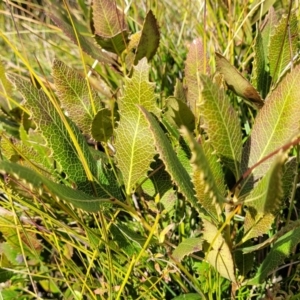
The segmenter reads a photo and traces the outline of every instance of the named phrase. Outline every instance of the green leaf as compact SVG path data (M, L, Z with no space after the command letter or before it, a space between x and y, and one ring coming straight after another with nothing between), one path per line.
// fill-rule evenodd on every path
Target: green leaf
M127 26L125 16L122 11L118 9L114 1L106 0L93 0L93 24L97 38L98 43L105 49L108 51L114 52L120 55L125 48L126 48L128 32L127 31Z
M209 244L207 251L210 250L205 256L207 261L219 272L221 276L233 282L236 282L234 271L234 264L231 252L229 247L219 231L216 226L204 219L202 219L204 227L203 233L203 237Z
M148 81L149 67L146 59L144 57L134 69L132 78L126 78L125 81L124 94L119 103L120 122L118 127L116 130L116 142L115 146L117 151L116 155L118 166L122 173L125 185L127 195L130 195L134 186L142 177L146 177L147 172L150 168L150 164L153 160L155 153L153 141L146 121L137 107L138 104L142 105L151 111L156 111L155 102L154 84Z
M209 74L210 70L208 62L202 41L200 39L196 39L191 43L185 64L185 84L187 104L197 119L199 115L199 106L202 101L202 95L201 93L202 85L200 77L200 74Z
M257 22L263 15L271 9L273 4L274 4L275 0L264 0L263 2L259 0L255 0L251 5L251 8L257 7L255 8L257 9L253 10L253 14L251 19L251 23L253 24ZM260 3L261 4L257 6L258 3Z
M286 158L286 154L279 154L270 169L266 174L252 190L250 194L245 198L245 202L248 207L245 219L244 234L242 241L244 242L249 239L263 235L269 230L277 212L280 208L283 195L282 181L283 167Z
M294 184L295 176L297 176L297 170L298 166L297 159L296 157L289 157L289 158L284 167L284 170L282 178L282 185L284 193L284 195L283 199L286 200L290 200L292 189Z
M97 46L94 40L90 38L77 34L77 35L80 45L78 45L78 42L73 28L68 23L64 21L62 14L56 9L52 6L51 10L53 11L54 9L55 13L50 13L49 15L52 20L69 38L74 44L80 46L83 52L84 52L94 59L96 59L100 62L102 62L106 64L113 64L114 62L113 58L101 50L101 48Z
M177 246L172 255L173 259L179 262L186 256L192 253L197 252L202 250L202 245L203 239L201 238L187 238Z
M5 268L0 268L0 283L3 283L9 280L14 274L14 272L4 269Z
M248 168L254 165L269 154L283 146L298 133L299 129L300 90L299 88L300 72L300 65L298 65L288 74L283 79L267 98L264 106L258 113L253 126L250 138L248 140L244 148L243 155L243 173ZM276 156L273 156L255 168L249 177L247 177L242 184L240 194L242 195L250 191L253 187L254 183L262 177L269 169L275 159Z
M217 71L222 74L227 85L229 89L230 89L239 96L249 101L251 105L253 105L259 109L264 105L264 103L256 89L252 86L236 68L230 64L228 60L220 54L216 52L216 63Z
M74 123L82 130L84 134L90 134L90 130L92 121L97 111L102 107L101 100L96 91L90 86L90 89L88 86L87 80L80 75L75 71L68 67L61 61L55 60L53 66L53 75L54 81L60 102Z
M297 245L300 241L300 227L290 231L281 237L276 241L268 254L259 268L254 278L250 279L247 283L249 285L256 285L262 283L271 273L275 271L277 267L281 265L284 261L284 259L288 257L294 250Z
M112 112L108 109L105 108L99 111L98 111L92 122L91 133L93 137L96 141L103 142L107 142L113 134Z
M108 198L104 199L96 198L84 193L84 192L78 190L74 190L69 187L51 181L47 178L33 171L18 164L2 161L0 164L0 172L3 174L8 174L14 177L19 180L23 180L26 184L27 182L29 188L33 188L40 193L44 190L52 195L57 200L61 199L73 205L77 208L79 208L89 212L97 212L109 202Z
M194 115L187 105L187 104L178 99L174 97L169 97L166 101L164 116L172 126L177 126L175 127L180 128L182 126L186 127L190 131L192 132L195 128L195 117Z
M212 216L215 221L219 219L219 214L220 216L222 206L224 201L225 189L223 182L219 182L220 191L215 181L214 174L218 178L220 174L222 179L222 170L220 165L217 165L217 158L210 155L210 159L208 160L205 153L211 150L208 145L202 146L198 144L192 135L187 131L183 130L184 135L186 138L190 146L192 154L191 163L193 167L193 173L192 178L194 185L198 202L203 206L208 215ZM213 174L211 167L212 165L214 172ZM204 147L206 151L204 152Z
M90 172L97 179L97 169L95 161L90 152L87 144L80 132L73 122L57 110L59 108L54 106L43 91L35 88L28 82L20 78L14 77L13 80L22 95L26 101L26 107L30 110L32 119L38 126L53 152L53 155L56 161L58 161L69 178L76 183L78 189L83 190L88 193L94 194L95 192L94 187L88 179L87 172ZM99 186L96 186L97 190L97 195L100 197L106 197L107 193Z
M204 299L201 297L203 296L195 293L187 293L189 294L184 294L176 297L171 300L200 300Z
M183 167L178 158L170 143L164 133L155 119L145 108L139 107L149 125L154 138L154 142L158 153L161 159L164 163L167 171L170 175L172 179L178 187L179 190L191 204L195 206L195 208L200 208L194 195L193 185L190 177L188 173L184 167Z
M9 101L9 97L11 96L12 92L12 86L10 82L7 79L5 75L5 68L1 60L0 61L0 108L7 113L13 108L13 106Z
M153 10L149 10L144 21L138 46L137 46L134 63L135 65L139 62L138 61L145 57L146 57L149 62L153 57L158 49L160 38L159 25L158 27L157 21L152 11Z
M218 88L209 77L202 76L203 90L202 89L203 101L201 106L201 114L204 119L204 126L209 138L211 144L224 164L232 171L236 178L239 178L240 174L240 169L242 149L242 137L240 127L240 122L237 113L235 112L223 90Z
M270 38L269 53L270 69L270 73L274 84L278 81L283 71L293 59L297 52L298 42L298 26L296 13L295 11L291 13L289 20L287 15L282 15L279 23L275 30L274 34Z

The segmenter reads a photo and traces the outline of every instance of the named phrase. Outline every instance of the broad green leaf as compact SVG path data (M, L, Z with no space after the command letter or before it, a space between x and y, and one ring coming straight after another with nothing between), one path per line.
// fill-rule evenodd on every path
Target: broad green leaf
M0 61L0 108L7 113L13 108L13 105L10 103L8 98L11 97L12 91L12 86L10 82L7 79L5 75L5 68L1 60Z
M53 77L59 99L63 107L67 112L71 120L82 130L84 134L90 134L91 125L92 121L95 116L96 112L102 107L101 100L96 91L90 86L90 90L88 87L87 79L83 78L79 73L70 68L62 62L58 60L55 60L53 66Z
M92 122L91 131L91 133L93 137L96 141L102 142L106 142L110 139L113 134L113 129L112 112L108 109L105 108L98 111Z
M79 41L80 45L78 45L78 42L74 30L68 23L64 21L63 17L60 12L56 9L54 9L55 13L53 13L49 14L49 15L52 20L69 38L73 43L79 46L82 50L84 52L90 56L91 57L98 60L100 62L102 62L106 64L112 64L114 63L114 59L110 56L101 50L101 48L97 46L94 40L90 38L77 34Z
M297 228L290 231L278 239L274 244L270 251L257 271L256 276L245 283L251 285L257 285L265 281L268 276L273 272L283 263L285 258L287 258L294 250L297 245L300 241L300 228Z
M185 64L185 84L187 104L197 119L199 115L199 106L202 101L202 95L201 93L202 85L200 77L200 74L209 74L210 70L208 62L202 41L200 39L196 39L191 43Z
M21 180L28 184L28 188L33 188L39 193L45 192L49 193L57 200L61 199L73 205L77 208L90 212L97 212L103 208L109 202L108 198L104 199L96 198L89 195L79 190L74 190L70 187L53 182L47 178L33 171L18 164L2 161L0 164L0 172L3 174L8 174L15 177L16 179Z
M62 167L64 171L71 180L76 183L78 189L83 190L88 193L95 194L94 186L88 181L86 168L88 168L94 177L97 178L97 169L95 161L90 152L87 144L79 130L70 119L65 116L65 121L61 119L61 116L43 91L36 88L28 82L14 76L13 80L19 91L23 96L26 102L25 105L30 110L32 118L44 136L53 152L54 157ZM106 198L107 194L100 186L96 186L97 196ZM82 159L77 149L79 148L84 156L84 162ZM74 143L71 134L73 134L76 140L77 146ZM70 128L71 132L67 129Z
M155 101L154 84L149 82L149 66L145 57L139 63L134 69L132 78L125 78L124 94L118 103L119 107L120 119L119 125L116 131L116 155L118 166L122 173L125 185L127 195L130 195L135 184L148 174L146 173L150 168L150 164L153 160L155 153L153 141L147 121L142 116L142 114L136 105L143 105L148 111L156 112Z
M153 10L149 10L144 21L138 46L137 47L135 57L134 64L137 64L139 60L140 60L145 57L146 57L149 62L153 57L158 49L160 38L159 25L158 27L157 21L152 11Z
M167 171L170 175L172 179L178 187L179 190L191 204L195 206L195 208L200 208L194 195L193 185L190 177L188 173L184 167L183 167L178 158L170 143L158 123L152 115L144 108L140 106L140 109L148 123L150 127L154 140L155 145L161 159L164 163Z
M230 64L228 60L220 54L216 52L216 67L218 72L222 74L227 85L229 89L230 89L239 96L249 101L251 105L253 105L258 109L262 107L264 103L256 89L252 86L236 68Z
M0 268L0 283L3 283L9 280L14 274L14 272L4 269L5 268ZM3 294L2 295L3 297Z
M178 99L174 97L169 97L166 101L164 116L169 122L172 126L177 126L175 127L180 128L182 126L186 127L190 132L194 131L195 127L195 117L194 115L187 105L187 104Z
M280 208L283 195L282 179L283 171L283 166L286 159L286 154L279 154L270 169L266 174L252 190L250 194L245 199L245 203L248 207L248 209L245 217L244 236L242 240L244 242L251 238L260 236L264 234L269 230L277 212Z
M236 282L234 271L234 264L231 252L229 247L219 231L218 231L217 227L208 221L204 219L202 219L204 227L203 234L203 239L207 241L209 245L206 251L210 250L205 256L206 260L219 272L221 276L233 282Z
M286 162L284 166L284 170L282 178L282 185L284 193L284 200L290 200L292 189L294 184L295 176L297 176L297 171L298 165L296 157L289 157L288 161Z
M124 13L118 9L115 2L110 0L93 0L93 24L97 38L98 43L105 49L108 51L114 52L120 55L126 47L128 34L126 21Z
M254 123L250 137L247 142L243 152L243 173L248 168L254 165L269 154L286 144L292 138L298 133L299 129L300 90L299 88L300 72L300 65L297 65L291 72L285 76L275 89L268 96L263 107L258 113ZM250 176L247 177L242 184L240 194L243 195L251 190L255 182L263 176L269 169L275 159L275 155L255 168Z
M172 258L175 260L180 262L184 257L192 253L197 252L202 250L202 245L203 239L201 238L187 238L177 246L173 253Z
M270 74L272 78L272 82L275 84L280 77L282 72L293 59L297 52L298 38L298 28L296 12L295 11L290 14L290 19L287 18L287 15L282 15L279 23L275 30L274 34L270 37L269 54L270 70Z
M237 114L231 105L228 98L223 90L218 88L212 81L211 79L205 76L201 77L203 88L202 93L203 101L200 107L201 109L201 114L204 119L204 126L209 138L211 144L224 164L232 171L236 178L239 178L240 174L240 169L242 149L242 138L239 119Z
M254 50L255 50L254 54L253 71L253 76L252 81L254 85L260 93L261 94L263 98L265 98L269 91L271 82L271 77L270 77L268 61L264 48L262 36L260 31L258 30L255 42Z
M219 217L224 200L225 191L224 182L219 182L220 191L215 181L214 175L218 177L222 172L221 166L217 166L217 158L210 155L210 159L208 160L203 148L200 144L198 144L193 136L185 130L183 130L184 136L186 137L191 149L192 154L191 163L193 167L193 171L192 180L194 184L194 188L196 192L197 200L204 208L208 215L212 216L215 221L219 219ZM209 149L209 145L205 145L206 152L211 151L211 149ZM213 173L211 169L211 165L215 172Z

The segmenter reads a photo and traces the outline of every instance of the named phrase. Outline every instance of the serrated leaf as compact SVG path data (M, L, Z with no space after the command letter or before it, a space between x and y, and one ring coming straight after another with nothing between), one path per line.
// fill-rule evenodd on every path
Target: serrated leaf
M31 188L35 188L38 192L42 192L44 190L52 195L56 199L60 199L65 201L73 205L78 208L91 212L97 212L109 202L108 198L104 199L96 198L84 193L84 192L78 190L74 190L69 187L51 181L47 178L37 173L18 164L2 161L0 164L0 172L3 174L8 174L26 182Z
M126 47L128 34L126 21L124 13L118 9L115 2L110 0L93 0L93 24L97 37L97 41L105 50L120 54Z
M178 187L179 191L183 194L188 201L197 208L200 208L194 195L193 186L191 179L185 168L183 167L178 158L170 143L164 133L155 119L145 108L139 107L150 127L154 140L155 145L161 159L164 163L167 171L170 175L172 179Z
M87 167L94 177L97 178L97 169L95 161L90 152L87 144L79 130L70 119L64 116L65 120L62 120L61 116L43 91L35 88L28 82L20 78L14 77L13 80L19 91L23 96L26 102L26 107L30 110L32 118L38 126L53 152L54 157L62 167L64 171L71 180L75 182L78 188L92 194L95 193L95 187L98 197L106 197L107 193L102 188L96 184L93 187L87 176ZM77 148L74 143L71 135L74 135L77 144ZM81 151L84 158L81 157L79 151Z
M139 60L140 60L145 57L146 57L149 62L153 57L158 49L160 38L159 25L158 27L157 21L152 11L153 10L149 10L144 21L141 33L141 37L140 37L135 56L134 64L137 64Z
M274 244L270 251L257 271L255 277L249 280L246 284L251 285L256 285L261 283L279 266L284 262L284 259L288 257L294 250L297 245L300 241L300 227L290 231L278 239Z
M113 134L113 129L112 114L110 110L105 108L99 111L98 111L92 122L91 131L91 133L93 137L96 141L103 142L107 142Z
M219 272L221 276L233 282L236 282L234 271L234 264L231 252L229 247L224 239L215 226L211 223L204 219L202 219L204 227L203 233L203 237L209 244L210 251L205 256L207 261Z
M229 89L230 89L239 96L249 101L251 105L253 105L259 109L265 104L261 97L257 91L245 78L235 67L231 65L227 59L220 54L216 52L216 67L218 72L222 74L227 85Z
M202 250L202 245L203 239L201 238L187 238L177 246L172 255L173 259L179 262L186 256L192 253L197 252Z
M199 110L198 106L202 103L202 93L201 95L202 86L200 78L200 74L209 74L210 70L208 62L202 41L200 39L196 39L191 43L185 64L185 83L186 95L187 103L194 115L198 118Z
M187 104L178 99L174 97L169 97L166 101L164 116L169 122L172 126L177 126L175 127L180 128L182 126L187 127L189 131L193 131L195 128L195 116L187 105Z
M90 130L92 121L97 111L102 107L101 100L96 91L90 86L90 90L88 87L87 80L78 73L69 67L59 60L55 60L53 64L53 77L59 99L62 105L67 112L69 116L78 127L82 130L84 134L90 134Z
M154 84L149 82L148 78L149 74L149 66L145 57L139 63L134 69L132 78L125 78L124 96L120 99L119 104L120 121L117 129L116 130L116 142L115 146L117 151L116 155L118 166L122 173L126 189L127 195L130 195L133 187L142 177L147 175L147 172L150 168L150 164L153 160L155 153L153 142L146 120L142 116L140 111L137 107L137 105L142 105L151 111L156 111L155 102Z
M269 154L284 145L298 133L299 127L300 90L299 88L300 72L300 65L298 65L288 74L284 78L266 99L264 107L259 111L254 123L250 137L247 142L243 152L243 171L254 165ZM273 156L255 168L250 176L247 177L242 184L240 194L243 195L251 190L255 182L265 174L275 160L275 156Z
M272 78L273 83L275 84L279 78L282 72L292 60L294 55L297 53L298 35L298 28L296 12L295 11L291 13L289 20L287 15L282 15L279 23L275 30L273 35L270 37L269 54L270 70L270 74Z
M232 171L236 178L239 178L240 174L240 169L242 150L242 137L240 127L240 122L237 114L231 105L228 98L223 90L218 88L209 77L201 76L203 87L202 93L203 97L203 101L201 107L201 114L204 119L204 126L209 138L211 144L224 164Z
M94 40L84 36L77 34L82 51L83 51L91 57L98 60L100 62L102 62L108 64L112 64L115 62L114 59L107 54L101 50L101 48L96 45ZM50 13L49 15L52 20L69 38L74 44L79 46L78 43L74 30L68 23L64 21L63 17L60 12L56 9L52 7L51 11L55 10L55 15L54 13Z
M220 186L222 190L220 191L217 186L210 165L212 165L216 162L211 156L211 160L209 162L201 145L198 144L191 134L187 131L183 129L183 133L189 143L191 150L192 154L191 163L193 167L193 172L192 179L198 202L202 205L207 212L208 215L212 216L215 221L219 219L219 217L224 200L224 194L221 194L221 191L224 192L224 184ZM216 172L220 171L222 172L219 168L218 170L215 169Z

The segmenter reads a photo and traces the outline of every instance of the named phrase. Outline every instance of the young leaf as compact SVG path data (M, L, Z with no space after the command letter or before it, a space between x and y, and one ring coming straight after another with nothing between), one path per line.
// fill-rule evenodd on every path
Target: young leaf
M201 238L187 238L177 246L173 253L172 258L177 261L179 262L186 256L192 253L197 252L202 250L202 245L203 239Z
M208 160L205 154L202 146L198 144L191 134L187 131L183 130L184 135L187 139L188 143L189 142L192 154L191 164L193 165L193 172L192 179L195 188L197 199L207 212L207 214L212 216L214 220L218 220L221 210L224 201L225 189L223 182L219 182L219 187L217 185L215 181L214 174L218 178L220 174L222 179L222 170L220 165L218 165L216 155L214 158L212 154L209 155L210 159ZM209 145L204 145L206 152L210 151ZM212 172L211 167L212 165L214 172ZM219 190L220 186L221 190Z
M185 89L187 90L186 95L187 103L189 107L195 116L195 117L199 117L199 110L198 106L202 103L202 97L201 92L202 86L200 78L200 74L209 74L210 70L208 62L202 41L200 39L196 39L191 43L185 64Z
M96 164L90 152L87 144L79 130L70 119L64 116L65 120L62 120L61 116L43 91L36 88L28 82L20 78L14 77L13 80L18 89L25 99L27 108L30 110L32 119L33 119L44 136L53 152L54 157L62 167L64 171L71 180L75 182L78 188L92 194L95 193L94 188L89 181L87 175L88 170L96 179L97 175L97 169ZM106 192L99 187L97 187L97 195L101 197L107 196ZM75 137L77 145L75 145L71 135ZM80 158L84 156L84 159Z
M219 89L212 81L209 77L201 76L203 88L202 92L203 100L201 107L201 113L204 119L204 126L207 132L211 144L214 148L224 164L232 171L236 178L239 178L240 174L240 169L242 149L242 138L239 119L223 90Z
M216 52L216 61L217 71L222 74L227 85L229 89L230 89L234 92L239 96L245 99L250 101L250 104L253 104L256 108L260 109L264 104L264 103L256 89L252 86L236 68L229 63L227 59L220 54Z
M141 60L145 56L149 62L155 54L158 48L159 44L160 36L159 27L157 23L157 21L152 11L150 9L146 16L142 29L141 36L137 48L135 56L134 64L136 65L140 59Z
M284 259L288 257L294 250L297 245L300 241L300 228L297 228L290 231L278 239L274 244L270 251L257 271L256 276L245 283L251 285L257 285L263 282L271 273L275 271L278 266L284 262Z
M227 244L222 235L214 225L206 220L207 219L202 219L204 227L203 234L203 239L209 243L209 247L207 247L207 251L210 249L209 253L206 253L206 260L219 272L221 276L233 282L236 282L234 271L234 264L232 256L230 249Z
M90 134L91 123L97 111L102 107L101 100L96 91L90 86L90 90L88 87L86 79L85 79L75 71L68 67L61 61L55 60L53 66L53 75L54 81L58 94L59 99L62 105L67 112L69 116L76 125L82 130L84 134Z
M188 173L179 160L176 154L167 138L157 122L153 116L144 108L140 106L139 108L143 114L149 125L154 138L154 142L161 159L164 163L167 171L170 175L172 179L178 187L179 190L192 205L199 209L199 204L198 206L197 200L194 195L193 185L190 177Z
M57 200L61 199L73 205L77 208L79 208L89 212L97 212L103 207L108 205L109 199L107 198L95 198L79 190L74 190L69 187L64 185L58 184L41 175L36 172L17 164L5 161L1 161L0 164L0 172L3 174L8 174L15 177L16 179L21 180L28 184L28 187L36 189L40 194L44 190L52 195Z
M133 187L144 175L145 177L155 154L153 142L146 120L142 117L141 112L137 107L137 104L145 106L149 111L156 111L155 100L154 85L148 81L149 68L146 57L139 62L139 63L134 69L132 78L125 78L124 96L120 99L119 106L120 120L118 128L116 130L116 147L117 151L116 156L119 168L121 171L123 176L127 194L130 195Z
M298 25L296 13L295 11L291 13L289 20L287 15L283 15L279 23L270 39L269 51L270 71L272 78L274 85L278 80L282 72L293 59L293 56L297 53L298 45Z
M299 85L298 85L300 78L300 65L298 65L288 74L283 79L267 98L264 107L259 111L254 123L250 137L247 142L243 152L243 171L252 166L272 152L286 144L286 143L298 133L299 127L300 92ZM275 155L258 166L253 170L251 175L246 178L242 184L240 192L241 195L249 192L252 188L255 182L265 174L272 164L275 159Z

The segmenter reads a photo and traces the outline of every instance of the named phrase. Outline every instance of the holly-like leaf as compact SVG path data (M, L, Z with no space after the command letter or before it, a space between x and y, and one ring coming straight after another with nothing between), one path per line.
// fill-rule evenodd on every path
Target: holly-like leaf
M58 94L59 99L62 105L67 112L69 116L78 127L82 130L84 134L90 134L90 130L92 121L97 111L102 107L101 100L96 91L90 86L89 89L86 79L79 74L75 71L68 67L62 62L58 60L55 60L53 66L53 75L54 81Z
M138 46L137 47L135 57L134 64L137 64L139 60L140 60L145 57L146 57L149 62L153 57L158 49L160 38L159 25L158 27L157 21L152 11L153 10L149 10L144 21Z
M239 96L249 101L251 105L253 105L259 109L265 104L261 97L257 91L245 78L235 67L231 65L227 59L220 54L216 52L216 61L217 71L222 74L227 85L229 89L230 89Z
M196 208L200 208L194 195L193 185L190 177L188 173L179 160L176 154L166 136L153 116L143 107L139 107L150 127L154 140L155 145L161 159L164 163L167 171L170 175L172 179L178 187L179 190L192 205Z
M203 87L202 93L203 97L203 101L200 107L201 109L201 114L204 119L204 126L210 140L211 144L214 148L224 164L232 171L236 178L239 178L240 174L240 169L242 150L242 137L240 127L240 122L237 114L231 105L228 98L223 90L218 88L209 77L201 76Z
M103 142L107 142L109 139L113 134L113 129L112 114L110 110L105 108L98 112L93 120L91 129L91 133L93 137L96 141Z
M270 38L269 52L270 70L270 74L271 74L274 85L280 77L282 72L288 65L293 59L293 56L297 53L298 45L298 23L296 13L295 11L291 13L289 20L287 15L282 16L278 25L275 30L274 34Z
M258 162L269 154L283 146L298 133L299 129L300 90L299 88L300 72L300 65L298 65L289 73L283 79L267 98L264 106L259 112L255 120L250 137L247 142L243 152L243 171L250 167L254 166ZM258 166L252 171L251 175L246 178L242 184L240 192L241 195L249 192L253 187L254 183L258 181L267 171L275 160L275 156L268 159Z
M203 232L203 239L207 241L209 245L207 249L208 253L206 253L206 260L219 272L221 276L233 282L236 282L234 271L234 264L231 252L229 247L219 231L216 226L204 219L203 220L204 229Z
M284 259L288 257L294 250L297 245L300 241L300 227L292 230L287 233L278 239L274 244L270 251L257 271L256 275L245 284L252 285L257 285L261 283L274 271L284 262Z
M36 172L17 164L5 161L1 161L0 164L0 172L3 174L8 174L15 177L16 179L21 180L27 184L30 189L35 189L39 193L45 192L49 193L57 200L61 199L73 205L77 208L79 208L89 212L98 212L102 208L109 202L109 198L96 198L81 191L73 189L67 186L56 183L43 176Z
M191 43L185 64L185 84L187 104L196 117L200 116L199 115L199 106L202 101L202 96L201 92L202 88L202 82L201 84L200 74L209 74L210 70L208 62L208 59L206 55L202 41L200 39L196 39Z
M184 257L192 253L197 252L202 250L202 246L203 240L202 238L187 238L177 246L172 255L173 259L180 262Z
M137 107L137 105L142 105L150 111L156 112L155 101L154 84L149 82L149 66L145 57L139 63L134 69L132 78L126 78L125 81L124 94L119 103L120 122L118 127L116 130L116 142L115 146L117 151L116 155L118 166L122 173L126 189L126 194L131 194L133 186L142 178L146 176L155 153L154 145L147 122L142 116L141 112Z

